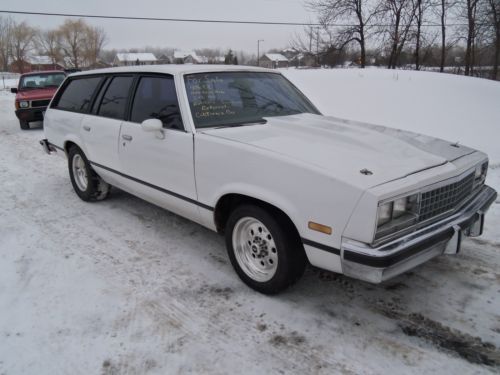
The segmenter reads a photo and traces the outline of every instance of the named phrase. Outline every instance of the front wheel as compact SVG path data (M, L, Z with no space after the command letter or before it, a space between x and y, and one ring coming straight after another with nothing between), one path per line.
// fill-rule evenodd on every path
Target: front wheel
M76 193L83 201L96 201L105 199L109 195L110 185L108 184L98 176L92 168L85 155L80 148L76 146L72 146L68 153L68 166L71 182Z
M297 281L303 274L306 264L306 259L302 245L292 225L280 215L264 209L258 206L246 205L236 208L231 214L226 225L225 235L228 254L232 264L239 277L250 287L264 294L275 294L282 291Z

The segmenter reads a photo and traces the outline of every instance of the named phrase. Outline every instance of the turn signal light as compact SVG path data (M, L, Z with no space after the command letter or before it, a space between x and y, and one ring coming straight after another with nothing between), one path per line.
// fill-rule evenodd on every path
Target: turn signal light
M332 228L328 226L323 225L318 223L312 222L310 221L308 224L308 228L312 230L316 231L330 235L332 234Z

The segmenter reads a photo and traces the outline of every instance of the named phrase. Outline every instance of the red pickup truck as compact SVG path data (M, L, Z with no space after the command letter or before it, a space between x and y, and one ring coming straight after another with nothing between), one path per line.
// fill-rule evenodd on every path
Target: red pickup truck
M43 121L43 115L54 94L66 76L65 71L44 71L40 72L32 72L21 75L18 88L11 88L11 92L16 94L15 102L16 114L20 122L20 127L24 130L29 129L29 122L38 121Z

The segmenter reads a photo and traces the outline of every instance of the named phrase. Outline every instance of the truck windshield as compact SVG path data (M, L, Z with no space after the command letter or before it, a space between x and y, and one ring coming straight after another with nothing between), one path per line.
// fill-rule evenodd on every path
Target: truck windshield
M53 87L57 88L62 82L65 78L65 74L61 72L62 73L48 73L32 74L26 75L21 77L19 85L19 90L41 89L46 88Z
M299 90L280 74L263 72L218 72L216 73L202 73L186 75L185 80L187 93L192 115L196 128L204 128L217 126L240 126L245 124L262 123L265 117L282 116L304 113L320 114L314 106Z

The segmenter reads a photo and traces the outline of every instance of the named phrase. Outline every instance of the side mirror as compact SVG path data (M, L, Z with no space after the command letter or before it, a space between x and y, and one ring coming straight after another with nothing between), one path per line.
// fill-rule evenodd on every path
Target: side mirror
M162 121L158 119L146 119L148 120L144 120L141 124L142 129L147 132L155 132L157 137L157 138L162 139L164 138L163 125Z
M18 91L18 89L13 87L13 88L10 89L11 93L12 93L16 94Z

